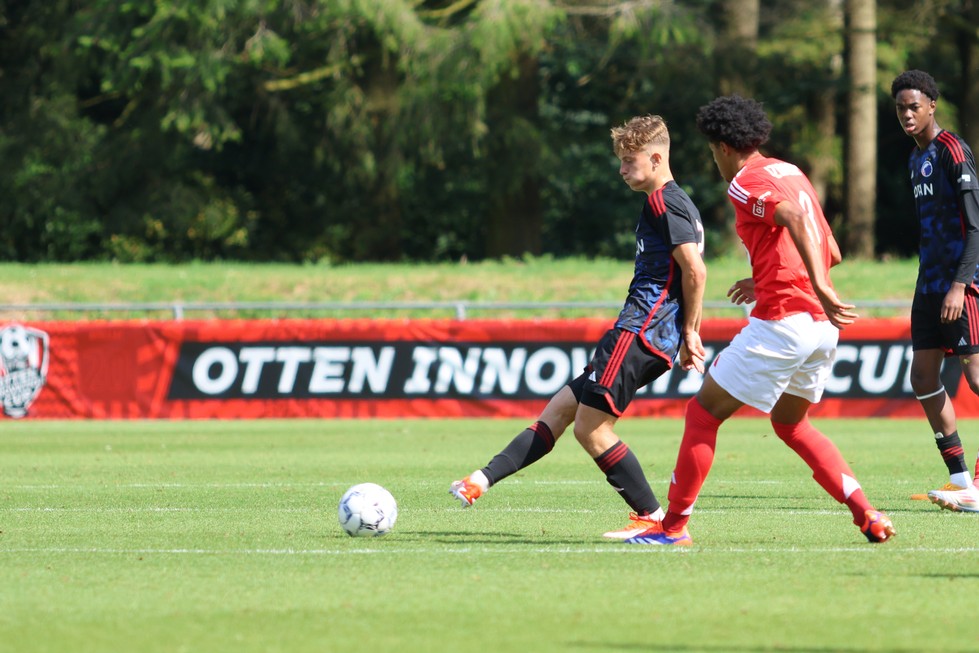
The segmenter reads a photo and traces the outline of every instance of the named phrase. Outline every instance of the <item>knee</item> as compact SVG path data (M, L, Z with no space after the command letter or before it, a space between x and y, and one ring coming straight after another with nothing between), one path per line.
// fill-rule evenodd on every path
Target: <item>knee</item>
M575 421L573 425L573 432L576 439L581 445L587 449L588 445L591 441L594 432L590 425L581 424L580 421Z
M771 422L773 429L776 434L782 441L787 443L794 439L799 432L803 429L803 423L801 422L788 424L784 423L780 423L773 420Z
M909 379L912 390L918 397L924 395L937 391L941 383L938 373L925 372L912 366L909 375Z
M975 380L971 379L967 379L969 386L971 390L975 395L979 396L979 383Z
M977 359L975 363L971 363L963 365L964 376L971 390L974 394L979 395L979 359Z

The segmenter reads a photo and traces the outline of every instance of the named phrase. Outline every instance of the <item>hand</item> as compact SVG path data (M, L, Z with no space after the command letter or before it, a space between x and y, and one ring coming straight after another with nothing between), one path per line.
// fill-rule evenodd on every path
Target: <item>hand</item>
M852 311L853 305L843 303L832 288L830 288L821 292L817 291L820 302L831 323L837 328L841 330L847 325L851 324L860 316Z
M750 303L755 301L755 284L752 278L746 278L735 282L728 291L727 295L735 305L740 305Z
M684 336L684 342L681 344L678 356L681 367L685 372L694 369L703 375L705 369L704 364L706 354L700 337L697 332L692 332Z
M952 323L957 321L961 316L964 305L964 295L965 285L958 283L953 283L944 298L941 310L940 318L942 323Z

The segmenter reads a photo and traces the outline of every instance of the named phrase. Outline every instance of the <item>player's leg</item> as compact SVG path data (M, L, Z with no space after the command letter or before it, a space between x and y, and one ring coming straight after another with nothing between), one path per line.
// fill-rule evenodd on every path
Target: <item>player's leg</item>
M936 445L949 474L949 481L944 487L922 494L915 494L910 498L919 500L927 499L946 509L979 513L979 493L974 486L959 434L953 405L941 382L940 371L945 355L944 349L916 349L913 355L910 375L912 388L922 407L935 438ZM969 366L969 374L976 374Z
M963 375L970 389L974 394L979 395L979 331L976 323L979 319L979 291L972 286L966 290L965 305L962 316L957 325L960 336L958 342L965 340L968 344L964 347L960 345L955 351L959 356ZM973 486L979 489L979 453L977 453L975 469L973 476Z
M979 513L979 492L966 461L964 448L959 435L951 401L942 388L935 397L924 399L916 392L935 432L936 443L949 471L949 483L943 488L928 492L927 498L943 508L951 510ZM964 309L959 319L953 323L941 323L939 327L944 347L943 355L947 349L959 356L964 377L973 393L979 394L979 337L976 332L976 325L979 308L976 291L970 287L966 292ZM927 409L935 410L934 402L940 402L942 422L936 428ZM937 360L925 370L940 368L941 361ZM919 353L920 348L915 346L915 358ZM977 458L977 474L979 474L979 458ZM934 383L941 387L941 380Z
M979 355L974 354L960 356L964 376L971 390L974 394L979 395ZM976 460L973 475L973 485L979 489L979 450L977 450Z
M646 544L690 544L685 528L713 462L717 435L720 425L745 404L769 413L787 383L791 369L777 357L766 357L758 351L779 351L783 346L777 342L773 348L767 344L779 335L778 325L751 317L749 323L714 360L697 395L687 403L683 436L669 487L669 502L661 533L650 532L634 538L628 542Z
M605 475L607 481L637 515L645 521L657 520L662 517L661 506L647 480L638 458L628 445L619 438L613 431L617 418L607 412L582 404L578 409L574 424L575 437Z
M936 445L948 471L950 484L961 488L972 483L958 431L954 408L945 390L940 377L940 371L946 352L942 349L918 349L913 352L910 374L911 387L925 414L935 439Z
M702 487L711 468L714 457L717 435L720 425L744 404L732 396L715 381L709 369L697 395L687 403L685 416L684 431L671 479L668 508L662 523L627 540L631 544L688 546L693 543L686 526Z
M831 440L812 425L808 418L809 400L789 394L784 394L771 414L772 427L780 439L805 461L812 471L814 480L832 497L849 508L854 522L871 542L882 542L893 536L894 530L889 518L876 510L868 500L854 474L837 447Z
M475 471L463 479L453 482L450 486L450 493L457 498L464 507L470 506L494 484L537 461L551 451L556 441L573 421L578 405L575 394L570 386L564 386L549 402L536 421L516 436L484 467Z
M912 494L912 499L934 499L933 492L955 492L971 486L971 478L958 432L954 409L941 380L940 371L947 352L956 347L960 336L969 339L968 319L964 316L958 324L943 325L940 320L942 297L941 293L925 294L915 293L911 314L911 332L913 351L910 373L911 386L924 412L935 440L936 445L949 474L949 481L942 489L924 494Z
M628 525L623 529L606 533L607 538L624 539L649 527L663 517L661 507L634 452L613 431L618 418L633 400L638 389L651 382L670 369L670 362L663 354L654 353L641 344L642 336L619 329L611 329L599 342L589 367L593 372L585 380L578 395L580 405L575 416L574 431L576 438L606 477L607 482L615 489L632 510Z
M800 318L794 326L797 331L798 352L809 352L790 378L785 390L771 411L771 422L776 433L812 470L814 479L830 496L850 509L854 522L871 542L884 542L895 533L890 520L871 505L852 471L835 444L811 424L808 418L809 407L820 400L834 362L839 333L833 325L826 321L808 321Z
M663 526L668 532L682 530L686 524L713 463L717 434L721 424L744 404L717 383L711 371L707 372L699 393L687 403L685 414L684 431L671 479L669 491L669 507Z
M971 353L960 356L960 361L964 377L971 390L974 394L979 395L979 354ZM976 461L973 476L973 485L979 488L979 453L977 453Z

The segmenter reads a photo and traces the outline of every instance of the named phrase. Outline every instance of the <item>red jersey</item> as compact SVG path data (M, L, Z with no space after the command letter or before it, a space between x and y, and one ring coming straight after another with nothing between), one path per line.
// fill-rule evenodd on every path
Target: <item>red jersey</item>
M787 229L774 223L775 209L779 203L790 200L799 205L808 216L807 227L822 254L822 263L829 269L832 257L829 245L831 233L814 190L806 175L795 165L777 159L758 156L750 160L737 174L729 186L728 194L736 213L736 231L748 252L755 286L756 304L750 315L763 320L777 320L797 313L808 312L817 320L828 319L815 293L801 257Z

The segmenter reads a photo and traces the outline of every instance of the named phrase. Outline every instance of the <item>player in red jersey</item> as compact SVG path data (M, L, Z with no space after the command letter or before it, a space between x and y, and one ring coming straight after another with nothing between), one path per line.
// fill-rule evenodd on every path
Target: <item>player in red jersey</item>
M815 480L838 502L847 504L854 521L870 542L883 542L895 534L889 518L870 505L854 475L833 442L813 426L808 419L809 407L820 400L836 354L838 331L856 319L852 306L841 301L830 282L829 268L841 261L839 248L824 217L818 199L807 177L795 165L762 155L758 148L767 141L771 126L760 103L739 96L719 97L698 111L697 128L706 136L722 178L729 182L728 196L735 208L736 230L750 256L752 278L737 281L727 293L735 304L756 301L749 323L713 361L698 394L687 403L684 433L670 487L668 511L662 522L625 541L630 543L686 546L692 543L686 524L711 466L719 426L745 404L770 414L774 432L810 466Z

